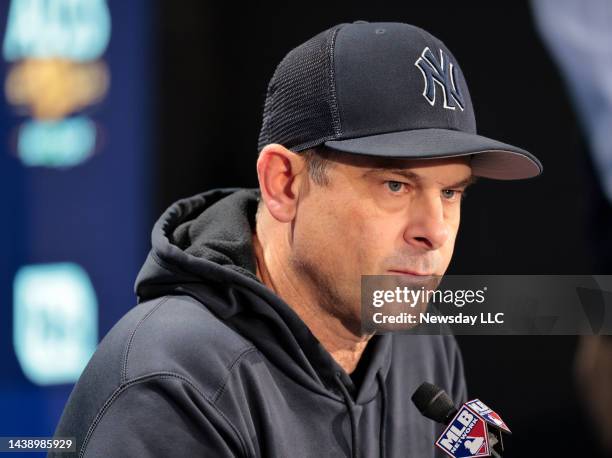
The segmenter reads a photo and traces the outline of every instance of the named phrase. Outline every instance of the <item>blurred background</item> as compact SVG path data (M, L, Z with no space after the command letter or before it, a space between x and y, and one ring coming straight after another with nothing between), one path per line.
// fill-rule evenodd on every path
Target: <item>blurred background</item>
M158 215L175 200L216 187L256 187L256 147L266 87L277 63L293 47L333 24L357 20L410 22L426 29L448 44L466 75L476 112L479 133L526 148L542 160L545 170L539 179L507 183L482 180L468 193L451 270L453 274L612 274L612 210L606 180L605 140L593 133L610 134L612 126L601 120L602 113L610 112L612 68L589 70L589 61L578 56L596 47L612 67L612 7L608 1L559 1L515 2L504 6L491 2L334 2L298 4L251 3L248 13L230 2L127 0L3 0L0 4L3 91L0 112L0 338L0 436L51 436L73 385L101 338L135 303L132 285L148 250L150 229ZM605 456L605 421L592 408L600 401L583 394L587 385L580 377L604 377L578 337L462 337L458 338L464 357L470 394L494 406L513 430L507 456ZM578 87L608 86L588 99ZM612 376L598 388L610 400ZM609 347L602 361L612 361Z

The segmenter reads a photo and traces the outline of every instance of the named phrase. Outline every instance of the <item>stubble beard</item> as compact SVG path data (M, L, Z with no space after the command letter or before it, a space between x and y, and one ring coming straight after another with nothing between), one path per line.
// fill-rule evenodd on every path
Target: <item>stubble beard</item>
M335 283L333 273L328 274L321 269L314 261L305 256L298 256L294 254L289 259L293 270L302 280L306 282L314 297L317 305L326 313L340 321L346 329L350 331L354 336L362 337L361 322L361 316L355 314L355 310L359 309L350 298L350 294L343 294L336 281Z

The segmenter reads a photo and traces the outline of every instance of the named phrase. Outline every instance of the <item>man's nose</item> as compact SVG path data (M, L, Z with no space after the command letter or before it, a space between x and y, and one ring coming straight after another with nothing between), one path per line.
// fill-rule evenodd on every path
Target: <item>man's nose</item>
M443 202L439 196L423 195L413 201L410 207L408 218L408 223L404 235L406 242L414 246L424 250L434 250L440 248L447 240L450 234L448 225L445 219Z

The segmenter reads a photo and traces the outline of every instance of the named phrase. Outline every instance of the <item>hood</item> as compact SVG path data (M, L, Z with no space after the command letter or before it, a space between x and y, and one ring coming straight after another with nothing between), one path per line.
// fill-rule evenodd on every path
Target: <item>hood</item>
M255 228L255 216L259 199L259 190L227 188L214 190L178 201L166 210L154 226L152 233L152 248L136 280L135 289L139 302L167 295L189 295L199 301L224 323L249 340L274 364L288 376L310 390L329 396L347 396L347 392L356 404L368 402L378 393L381 377L385 379L391 363L391 335L374 335L367 347L367 365L358 391L352 380L325 349L291 307L260 281L256 275L256 263L251 239Z

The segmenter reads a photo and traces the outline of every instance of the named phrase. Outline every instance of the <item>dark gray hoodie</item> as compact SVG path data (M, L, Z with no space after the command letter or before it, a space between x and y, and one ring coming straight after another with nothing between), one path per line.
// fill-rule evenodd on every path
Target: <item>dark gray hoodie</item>
M460 354L453 337L397 334L374 335L356 369L350 376L334 360L290 307L257 279L251 238L259 194L257 190L219 189L176 202L162 215L152 231L152 248L135 284L140 303L125 315L106 335L72 392L55 435L76 437L79 456L92 457L425 457L442 456L433 444L441 428L419 414L409 398L420 383L427 380L445 389L457 403L466 401L466 390Z

